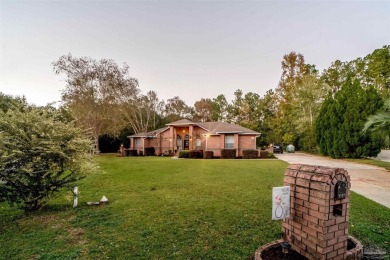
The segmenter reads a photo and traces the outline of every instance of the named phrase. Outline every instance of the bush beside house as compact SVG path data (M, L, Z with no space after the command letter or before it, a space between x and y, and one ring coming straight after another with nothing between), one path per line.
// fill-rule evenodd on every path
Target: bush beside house
M145 156L154 156L155 154L155 148L153 147L146 147L145 150Z
M203 157L203 151L201 150L193 150L189 151L189 158L194 159L202 159Z
M179 152L179 158L189 158L189 151L187 150L183 150Z
M246 159L251 159L258 158L259 156L259 151L257 150L243 150L242 153L243 153L243 157L241 158Z
M221 159L235 159L236 157L236 149L221 149Z
M213 151L205 151L204 154L204 159L212 159L213 157Z

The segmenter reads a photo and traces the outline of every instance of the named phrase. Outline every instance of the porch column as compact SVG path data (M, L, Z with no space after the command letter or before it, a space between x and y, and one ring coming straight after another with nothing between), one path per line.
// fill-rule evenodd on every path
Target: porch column
M238 134L234 134L234 147L236 150L236 157L240 156L239 155L239 136Z
M169 140L169 150L173 151L172 152L173 154L174 150L173 148L174 142L174 133L173 126L170 126L169 129L170 133Z
M177 133L176 128L173 128L173 152L172 150L173 154L177 148Z
M194 150L193 147L193 142L195 139L193 137L193 125L190 125L189 128L189 150Z
M134 138L130 138L130 147L129 148L133 150L134 150Z

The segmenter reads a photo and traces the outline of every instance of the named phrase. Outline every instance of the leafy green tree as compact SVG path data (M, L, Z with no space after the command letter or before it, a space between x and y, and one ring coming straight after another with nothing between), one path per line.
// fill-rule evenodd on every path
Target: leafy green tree
M7 112L9 109L19 105L25 104L26 102L25 98L23 96L22 98L18 97L14 97L10 95L7 95L1 92L0 93L0 110L4 111L2 112Z
M272 121L275 117L277 107L276 106L275 98L275 94L273 90L268 90L264 96L260 99L259 104L259 118L257 119L259 122L257 131L261 133L260 137L257 139L258 143L258 146L266 146L272 142L272 134L274 131L271 124Z
M298 140L300 149L306 151L316 153L317 151L317 145L315 140L314 123L320 109L323 98L329 90L329 86L321 82L317 75L306 75L296 87L293 99L291 103L292 105L290 114L294 119L295 130L298 135Z
M213 103L211 99L207 99L201 98L201 100L195 102L194 107L195 111L194 120L197 121L206 122L211 121L212 116L213 112Z
M95 150L99 153L99 136L106 134L116 136L128 123L123 118L123 109L124 102L138 98L139 89L137 79L129 77L129 67L125 64L121 68L112 60L106 59L96 60L89 57L74 57L70 54L61 57L53 63L53 67L56 74L65 74L66 87L62 94L62 99L66 108L67 108L75 119L78 126L89 131L95 142Z
M38 210L45 205L54 194L61 189L71 187L80 179L95 169L91 161L92 142L84 137L83 132L71 123L62 121L63 113L52 108L37 108L24 105L10 109L6 112L0 111L0 197L13 205L17 205L27 212Z
M386 147L390 147L390 98L388 98L385 102L384 107L381 111L374 115L370 116L365 124L363 129L363 133L369 132L378 133L382 138Z
M213 108L212 119L214 121L220 121L225 122L227 121L228 107L228 103L225 96L222 94L220 95L219 95L215 98L213 98L212 103Z
M334 158L341 158L345 157L352 158L356 158L368 156L376 156L380 151L381 143L379 138L373 135L362 133L362 129L369 115L373 114L382 107L383 102L376 90L372 86L365 90L361 87L359 81L354 81L348 80L335 95L329 94L322 105L315 123L316 129L316 139L321 152L325 155L329 155Z
M177 95L172 98L167 100L164 111L168 122L169 123L185 118L191 118L193 113L192 109L181 99Z
M316 75L317 71L314 65L306 64L303 54L292 52L291 53L284 55L281 63L282 71L281 78L275 92L275 101L277 104L276 114L271 123L272 127L275 131L270 136L272 142L281 142L284 140L288 140L297 143L299 134L295 127L295 123L297 119L296 115L293 112L296 101L297 93L304 77L307 75Z
M243 118L242 108L243 102L243 91L239 89L234 92L235 99L229 104L228 103L227 112L228 110L227 118L227 122L230 123L240 124Z
M332 88L333 93L337 92L346 81L348 79L355 80L359 80L362 87L365 88L372 86L376 89L381 96L387 98L390 94L390 45L386 45L379 49L377 49L363 58L357 58L351 61L347 61L343 62L339 60L334 61L329 68L323 71L321 76L321 80Z

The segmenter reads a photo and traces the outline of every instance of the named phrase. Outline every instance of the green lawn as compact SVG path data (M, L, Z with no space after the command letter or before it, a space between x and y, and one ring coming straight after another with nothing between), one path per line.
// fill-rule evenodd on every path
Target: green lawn
M190 160L152 157L146 158L126 158L110 156L102 156L95 159L101 166L102 172L88 177L79 184L80 195L78 208L72 209L72 197L70 192L63 192L41 211L30 215L25 215L20 211L9 208L7 204L0 204L0 259L30 259L110 258L147 259L181 259L185 258L206 259L246 259L253 254L257 247L280 237L281 221L271 221L271 187L282 185L283 175L288 164L278 160ZM390 252L390 210L353 193L351 205L350 232L366 243L374 243L385 248ZM99 200L104 195L109 199L109 203L103 207L87 206L85 202Z
M377 160L367 158L359 159L353 159L352 159L347 158L342 160L345 160L358 163L373 165L375 166L382 167L390 171L390 162Z

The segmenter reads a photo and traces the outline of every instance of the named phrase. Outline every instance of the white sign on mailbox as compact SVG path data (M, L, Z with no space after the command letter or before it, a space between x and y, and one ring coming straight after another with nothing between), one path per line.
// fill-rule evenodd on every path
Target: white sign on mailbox
M273 187L272 192L272 219L274 220L278 220L282 219L287 218L290 216L290 186L285 186L281 187Z

